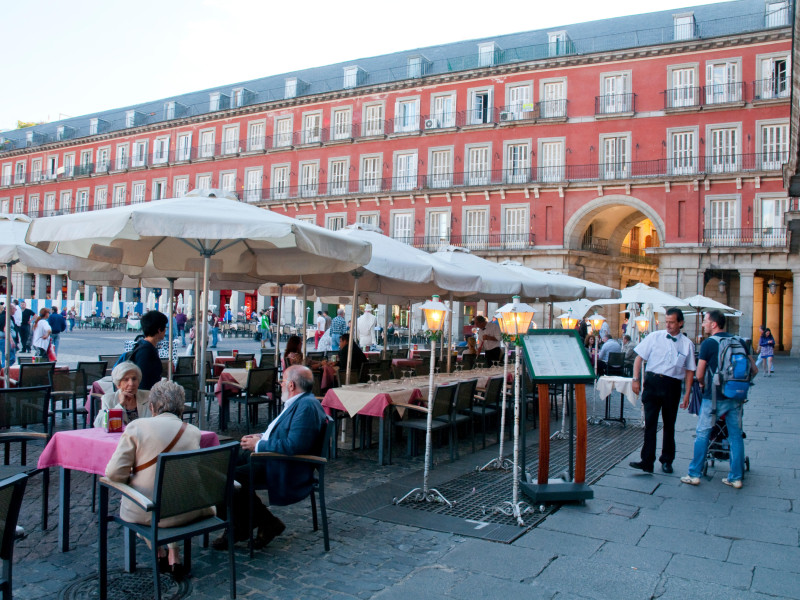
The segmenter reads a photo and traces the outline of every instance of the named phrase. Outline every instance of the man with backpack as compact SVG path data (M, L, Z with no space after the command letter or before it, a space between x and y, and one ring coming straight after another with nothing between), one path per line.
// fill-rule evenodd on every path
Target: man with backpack
M693 457L687 475L681 478L681 482L693 485L699 485L710 442L710 433L717 418L725 417L730 451L730 469L728 477L722 479L722 483L739 490L742 486L744 463L744 447L741 424L742 405L746 398L750 379L759 372L740 339L725 332L726 318L720 310L711 310L704 315L703 331L711 336L701 344L696 375L703 392L702 406L697 426Z

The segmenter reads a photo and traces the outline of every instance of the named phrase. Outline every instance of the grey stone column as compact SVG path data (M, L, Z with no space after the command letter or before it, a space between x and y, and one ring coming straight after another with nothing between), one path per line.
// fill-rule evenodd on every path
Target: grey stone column
M800 357L800 302L795 296L797 295L796 290L800 289L800 271L793 271L792 292L792 324L791 347L790 356L795 357Z
M738 269L740 281L739 289L740 291L738 308L742 314L739 321L738 335L745 338L752 338L753 334L753 286L755 269L743 269ZM733 332L733 327L728 331Z

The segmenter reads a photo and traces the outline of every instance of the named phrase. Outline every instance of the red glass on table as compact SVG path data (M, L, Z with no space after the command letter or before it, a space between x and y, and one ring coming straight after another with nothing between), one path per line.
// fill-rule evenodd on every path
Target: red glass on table
M107 419L106 432L111 433L118 433L123 431L123 409L112 408L108 410Z
M238 356L238 350L233 350L232 353L234 359L236 359Z

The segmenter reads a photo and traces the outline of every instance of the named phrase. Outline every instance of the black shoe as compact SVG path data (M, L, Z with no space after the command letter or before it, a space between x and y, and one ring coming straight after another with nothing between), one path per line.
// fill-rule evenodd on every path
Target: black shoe
M639 461L640 462L629 462L629 466L635 469L638 469L651 474L654 472L653 466L646 466L643 462Z
M258 529L258 533L256 537L253 541L253 549L262 549L272 541L276 537L282 534L286 527L283 522L276 518L274 521L267 525L260 525Z
M177 563L170 565L172 578L175 582L179 583L188 577L189 571L183 563Z
M663 472L668 474L672 474L673 472L673 468L671 464L672 463L662 463L661 467Z
M228 537L227 532L225 532L216 539L211 542L211 546L214 550L223 551L228 551ZM234 543L242 542L248 540L247 534L241 535L234 533Z

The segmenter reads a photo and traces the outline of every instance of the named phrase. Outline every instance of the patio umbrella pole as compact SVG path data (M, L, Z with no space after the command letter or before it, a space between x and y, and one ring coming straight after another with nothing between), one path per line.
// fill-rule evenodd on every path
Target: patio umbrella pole
M408 351L407 358L412 358L411 353L412 346L411 343L411 338L412 308L412 304L410 301L407 316L408 345Z
M512 467L511 461L504 457L504 447L505 427L506 419L507 389L508 361L508 344L504 337L503 341L504 353L504 369L503 373L501 417L499 439L499 453L498 457L491 460L483 466L476 469L478 471L485 471L499 469L506 470Z
M200 299L199 280L199 273L195 273L195 296L193 299L193 306L195 334L195 338L193 341L195 360L195 365L198 369L199 373L199 362L198 360L200 352L200 326L201 320L199 314L200 307L199 306Z
M305 365L306 354L307 352L307 342L306 331L308 323L307 296L307 288L306 284L303 284L302 307L303 323L300 335L302 340L302 349L303 361Z
M352 349L354 341L354 337L357 332L356 325L358 314L358 280L361 275L361 271L353 271L354 282L352 300L351 319L350 321L351 325L349 331L345 385L350 384L352 355Z
M449 306L450 310L447 316L449 321L448 333L447 356L447 373L452 373L452 358L453 338L453 295L450 291L449 298Z
M199 317L196 322L205 324L200 330L201 343L200 346L198 376L201 391L205 389L205 366L208 328L207 321L207 316L209 303L208 292L208 285L211 251L204 249L203 278L202 322ZM200 394L199 411L199 417L200 429L204 429L207 426L206 421L206 412L205 407L206 399L205 394Z
M174 286L175 278L168 277L167 280L169 284L168 307L168 355L169 359L168 366L168 379L172 381L173 371L173 314L174 310L173 303Z
M280 368L280 348L281 330L280 321L283 305L283 290L284 284L282 283L278 283L279 291L277 311L275 322L276 326L275 360L274 364Z
M399 499L393 499L393 505L401 504L404 500L409 500L413 502L435 502L445 504L449 507L452 507L452 503L448 500L437 490L428 488L428 479L432 454L432 416L434 397L434 371L436 339L434 334L431 338L431 348L429 382L427 410L426 441L425 459L423 477L423 488L414 488Z
M11 299L11 292L12 270L13 262L6 263L7 271L6 300L5 322L4 351L5 360L4 379L5 390L9 388L10 353L11 333L10 323L11 317L10 311Z
M392 306L388 303L384 305L384 312L383 335L383 344L382 359L385 360L389 341L388 334L389 311Z

